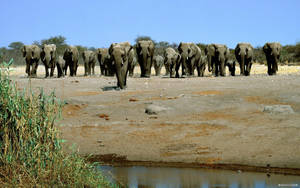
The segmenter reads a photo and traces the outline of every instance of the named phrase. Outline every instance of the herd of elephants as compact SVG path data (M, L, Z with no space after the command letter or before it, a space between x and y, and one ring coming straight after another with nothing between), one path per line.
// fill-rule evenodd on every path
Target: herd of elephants
M155 44L150 40L140 40L134 47L128 42L115 43L111 44L109 48L100 48L95 51L86 50L81 55L84 61L85 75L89 75L94 74L94 70L97 60L99 61L101 74L105 76L112 76L116 75L118 86L122 89L126 87L127 75L129 71L129 76L133 76L134 67L139 64L141 71L141 77L150 77L152 64L155 69L156 75L160 75L161 67L165 66L167 76L179 78L179 69L181 66L181 77L193 76L196 68L198 76L204 76L204 72L207 64L209 72L216 76L225 76L225 67L228 66L230 74L233 76L235 75L235 65L236 61L240 64L240 75L250 76L253 56L253 48L251 44L247 43L238 43L235 49L235 54L236 60L229 60L229 49L226 45L218 44L208 44L203 52L195 43L187 43L181 42L176 50L170 47L165 49L164 57L158 55L154 57ZM40 60L42 61L45 67L46 77L48 77L50 68L50 77L53 77L55 66L57 69L58 78L66 75L69 66L70 76L76 76L80 55L77 48L73 46L68 46L65 51L63 56L57 57L56 49L56 45L52 44L44 44L41 49L38 45L26 45L21 49L26 61L26 72L29 77L36 77L37 68ZM263 46L263 50L266 56L269 75L275 75L278 69L278 64L282 45L277 42L268 43Z

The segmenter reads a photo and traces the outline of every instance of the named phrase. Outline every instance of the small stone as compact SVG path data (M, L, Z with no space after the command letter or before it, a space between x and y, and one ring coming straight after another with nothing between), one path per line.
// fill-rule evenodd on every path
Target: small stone
M160 112L162 112L167 110L169 109L161 106L160 106L152 104L148 105L145 109L145 113L150 114L148 115L157 114Z
M263 110L263 112L278 114L293 114L294 112L294 111L290 105L273 105L271 106L265 106Z
M180 95L177 96L179 97L184 97L185 95L184 94L180 94Z

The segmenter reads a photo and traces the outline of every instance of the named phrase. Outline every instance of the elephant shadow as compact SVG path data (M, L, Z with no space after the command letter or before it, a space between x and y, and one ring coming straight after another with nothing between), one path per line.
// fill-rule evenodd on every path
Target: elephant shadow
M102 88L101 87L102 91L110 91L114 90L118 91L121 89L117 86L106 86Z

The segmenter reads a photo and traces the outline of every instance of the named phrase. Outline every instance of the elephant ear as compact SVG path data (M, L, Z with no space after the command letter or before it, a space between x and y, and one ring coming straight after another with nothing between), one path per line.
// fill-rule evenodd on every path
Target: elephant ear
M154 44L151 40L148 48L148 49L150 52L150 56L153 56L154 54L154 47L155 49Z
M21 50L23 55L24 58L26 55L26 47L25 44Z
M108 50L110 56L113 52L113 50L114 44L111 44Z
M226 62L228 60L230 53L229 47L228 49L225 45L226 51L225 49L225 54Z
M253 56L253 48L254 47L250 46L247 48L247 52L248 58L252 58Z
M64 56L63 54L63 58L65 61L68 57L67 58L68 54L68 49L65 49Z
M263 49L264 53L268 53L270 48L270 47L269 43L266 43L263 47Z
M240 48L239 44L238 44L235 49L235 55L236 59L240 62L241 61L240 58Z
M181 55L179 54L177 54L177 62L180 62L181 58Z
M84 60L86 59L85 54L85 52L82 52L83 61Z
M41 54L41 51L39 47L37 46L33 46L32 51L32 55L33 59L39 59Z
M182 53L182 42L180 42L180 43L177 49L178 49L179 53Z
M45 51L43 50L42 49L40 55L42 62L44 60L45 56Z

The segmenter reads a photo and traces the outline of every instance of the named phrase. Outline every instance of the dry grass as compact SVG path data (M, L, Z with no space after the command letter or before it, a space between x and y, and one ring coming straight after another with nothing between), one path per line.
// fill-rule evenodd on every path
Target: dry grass
M60 137L60 133L55 125L60 115L62 103L57 99L53 93L49 96L44 95L42 89L39 93L27 92L21 92L16 89L15 84L11 81L7 75L0 72L0 166L0 186L3 187L88 187L95 187L99 186L106 187L110 187L110 185L99 172L95 171L95 165L89 164L81 157L77 153L65 154L62 150L61 144L63 141Z

